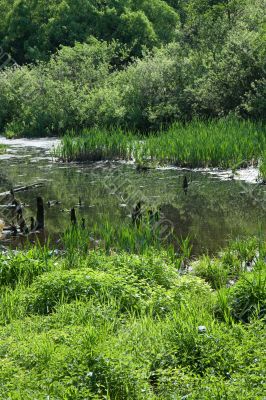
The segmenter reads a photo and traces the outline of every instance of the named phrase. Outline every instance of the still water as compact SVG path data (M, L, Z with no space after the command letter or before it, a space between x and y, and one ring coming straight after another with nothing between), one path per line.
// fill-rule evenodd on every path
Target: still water
M0 193L15 187L38 183L43 183L42 187L19 193L15 196L25 204L24 215L27 221L36 214L36 196L42 196L46 204L45 211L47 232L53 237L58 236L70 223L69 209L76 207L78 219L85 218L87 229L95 223L108 219L114 224L131 223L131 213L134 206L141 199L148 208L161 208L161 219L173 227L178 238L190 236L193 246L193 254L205 252L213 253L225 246L228 240L255 234L266 234L265 216L266 212L266 187L256 184L256 170L242 171L242 178L232 179L227 172L211 171L192 171L174 168L163 168L141 172L137 171L133 164L118 162L106 162L82 164L62 164L53 159L52 154L53 147L59 143L54 139L20 140L8 141L0 137L0 142L9 145L6 154L0 156ZM182 185L184 176L188 176L189 184L188 194L183 193ZM7 219L6 209L0 206L0 219ZM1 206L7 201L0 197ZM48 206L49 200L53 206Z

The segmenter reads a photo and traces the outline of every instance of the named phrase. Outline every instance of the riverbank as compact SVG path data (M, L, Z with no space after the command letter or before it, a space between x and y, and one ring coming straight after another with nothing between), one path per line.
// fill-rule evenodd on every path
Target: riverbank
M35 247L25 252L1 254L0 353L1 396L19 399L40 399L48 395L53 399L146 399L160 399L183 398L187 396L192 399L216 399L217 395L231 399L263 399L264 354L265 338L263 315L265 311L265 243L252 239L245 242L234 243L213 261L205 256L192 263L193 271L186 273L180 267L180 255L174 258L165 251L158 251L151 248L141 255L121 251L105 253L99 249L88 253L80 246L67 246L61 255L46 248Z

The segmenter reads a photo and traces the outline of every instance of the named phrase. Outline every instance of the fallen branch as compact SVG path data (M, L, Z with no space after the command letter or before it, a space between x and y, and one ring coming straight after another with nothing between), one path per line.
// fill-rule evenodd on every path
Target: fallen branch
M21 186L13 189L14 193L22 192L37 188L45 186L44 185L44 183L36 183L34 184L33 184L25 186ZM8 191L0 193L0 196L3 197L10 195L10 191Z

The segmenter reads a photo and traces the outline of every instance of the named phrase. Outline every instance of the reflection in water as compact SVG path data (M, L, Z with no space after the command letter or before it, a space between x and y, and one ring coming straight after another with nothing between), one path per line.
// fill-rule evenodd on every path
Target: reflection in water
M70 210L75 206L77 219L88 228L95 223L107 218L117 225L124 221L131 223L131 212L138 201L142 200L151 209L161 208L161 214L165 220L173 224L175 234L180 238L190 236L194 246L194 254L206 251L215 252L225 245L227 240L242 235L257 234L261 228L265 234L266 228L264 223L266 204L265 187L240 181L220 180L217 176L202 172L167 169L149 170L142 173L131 164L106 162L83 165L67 164L59 164L52 161L49 149L55 142L48 140L25 141L21 140L10 148L7 156L0 158L0 192L8 190L13 186L27 185L44 181L44 186L17 195L20 201L28 205L24 211L25 218L30 226L32 216L36 216L36 196L42 196L45 202L46 226L49 234L58 236L70 223ZM185 175L189 183L187 190L184 190ZM0 207L0 218L5 217ZM0 198L0 206L4 202Z

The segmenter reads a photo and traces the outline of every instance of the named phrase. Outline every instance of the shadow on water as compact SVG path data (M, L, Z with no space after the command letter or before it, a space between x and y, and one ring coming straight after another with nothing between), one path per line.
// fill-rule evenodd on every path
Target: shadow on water
M86 164L61 164L52 161L50 149L57 141L49 140L8 141L9 148L6 155L0 158L0 193L14 187L43 182L43 186L18 194L19 200L25 204L24 215L29 224L36 211L36 197L41 196L45 202L46 229L50 236L56 238L70 225L70 209L75 208L77 220L86 225L88 229L96 223L109 219L116 227L125 222L131 224L131 211L140 199L151 208L160 208L162 218L173 226L174 232L178 238L190 236L193 246L193 253L198 254L206 251L213 253L225 246L228 240L247 235L258 234L261 223L265 219L266 201L265 187L234 180L221 180L216 175L202 172L173 169L152 169L141 173L131 164L106 162ZM0 218L5 219L5 210L0 207ZM0 198L0 206L4 204L4 200ZM266 233L265 223L261 229ZM188 183L184 189L184 182Z

